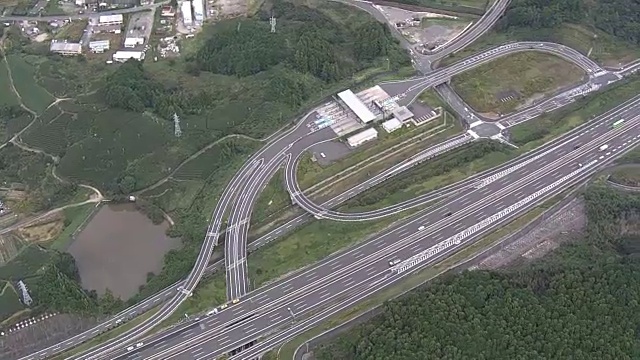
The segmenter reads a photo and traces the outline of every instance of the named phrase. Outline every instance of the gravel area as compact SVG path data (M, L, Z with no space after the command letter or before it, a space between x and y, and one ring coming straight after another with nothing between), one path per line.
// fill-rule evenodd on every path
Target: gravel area
M579 239L586 225L586 218L585 214L584 203L581 198L575 198L564 208L548 219L544 220L541 224L525 235L514 241L506 245L496 253L488 257L473 268L483 270L500 268L515 262L529 261L541 257L560 246L562 243L576 239Z

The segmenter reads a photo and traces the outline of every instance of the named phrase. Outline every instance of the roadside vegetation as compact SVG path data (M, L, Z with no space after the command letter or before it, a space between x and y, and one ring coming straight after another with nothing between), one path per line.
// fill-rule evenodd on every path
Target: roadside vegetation
M613 108L640 93L640 76L636 76L620 81L609 88L589 95L559 110L548 114L544 114L538 118L510 128L510 138L513 143L526 149L532 149L572 129Z
M509 4L505 14L498 23L495 29L485 35L468 47L444 60L443 64L450 63L490 47L497 46L509 41L526 40L542 40L564 44L590 56L602 65L617 67L640 57L640 31L632 25L637 23L639 14L632 0L598 0L594 1L576 0L557 2L552 2L545 0L513 0Z
M416 11L432 9L449 12L481 16L494 0L460 0L456 1L442 0L393 0L394 3L402 4L406 6L410 9Z
M452 86L461 97L475 110L490 116L509 113L538 99L551 94L566 86L575 85L581 82L586 74L580 67L554 55L534 52L511 54L495 60L469 71L453 77Z
M391 356L398 359L461 356L492 359L511 359L523 354L556 358L578 353L588 359L621 358L633 358L639 345L635 332L638 323L637 302L629 299L640 297L640 262L637 257L638 231L634 223L640 210L640 196L623 194L604 187L595 186L588 189L584 196L587 204L588 227L582 242L565 245L550 255L532 264L504 271L474 271L438 279L398 299L386 303L381 314L363 324L350 329L348 336L342 335L313 351L317 359L344 359L355 360ZM457 304L459 311L450 311L451 304ZM583 331L565 331L577 327ZM487 330L480 336L479 329Z

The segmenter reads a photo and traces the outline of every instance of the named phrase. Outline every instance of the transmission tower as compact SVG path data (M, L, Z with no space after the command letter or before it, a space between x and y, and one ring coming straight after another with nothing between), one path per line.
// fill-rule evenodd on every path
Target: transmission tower
M276 31L276 18L273 16L272 15L269 22L271 26L271 33L275 33Z
M180 137L181 136L180 119L176 112L173 116L174 124L174 134L176 137Z
M23 303L28 306L30 306L33 301L30 295L26 286L22 280L18 281L18 286L21 292L23 300Z

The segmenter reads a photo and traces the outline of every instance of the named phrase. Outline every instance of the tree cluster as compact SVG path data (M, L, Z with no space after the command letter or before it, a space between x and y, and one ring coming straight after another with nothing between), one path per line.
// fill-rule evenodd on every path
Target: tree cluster
M312 75L326 82L337 81L358 71L380 56L386 56L393 51L394 40L386 26L373 20L358 24L350 28L335 22L329 17L314 9L281 1L276 1L272 10L278 17L278 25L276 33L270 33L269 15L261 14L258 18L224 22L213 27L203 45L189 61L196 64L197 69L227 75L245 77L265 71L280 65L284 65L300 73ZM393 65L406 64L407 57L393 56Z
M636 44L640 44L640 3L634 0L598 0L588 2L584 0L567 0L563 1L545 0L512 0L505 14L498 24L498 29L507 30L517 28L546 29L554 28L566 22L573 23L585 23L594 26L607 33Z
M34 301L33 307L50 311L55 311L67 313L77 313L87 315L97 315L111 313L123 309L124 303L109 291L100 298L95 291L88 291L82 288L80 276L74 257L67 252L56 252L51 261L40 270L34 278L26 280Z
M640 318L640 241L636 223L640 214L640 196L622 194L605 187L592 187L585 193L588 221L586 237L582 242L568 245L536 263L502 272L475 271L447 277L412 292L398 300L386 303L380 315L316 349L315 355L318 360L437 359L560 359L573 358L601 360L634 359L640 357L640 340L637 335Z

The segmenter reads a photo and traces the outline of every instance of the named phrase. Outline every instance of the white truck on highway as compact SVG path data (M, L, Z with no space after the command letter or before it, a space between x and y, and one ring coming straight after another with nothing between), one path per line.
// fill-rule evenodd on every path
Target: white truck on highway
M608 147L608 144L604 144L606 145L603 145L599 147L599 151L602 152L608 149L609 145Z

